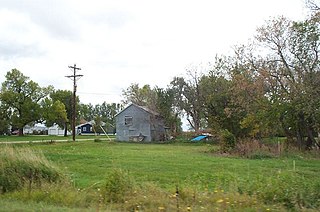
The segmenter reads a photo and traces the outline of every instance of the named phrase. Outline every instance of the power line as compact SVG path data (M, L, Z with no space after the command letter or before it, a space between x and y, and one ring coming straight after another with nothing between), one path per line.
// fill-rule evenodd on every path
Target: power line
M77 69L78 70L81 70L81 68L76 67L76 64L73 65L75 66L67 66L72 69L73 69L73 75L65 76L73 81L73 90L72 107L72 133L73 141L75 141L75 137L76 131L75 133L76 113L76 97L77 83L76 83L78 79L80 79L83 75L76 74Z
M96 95L107 96L114 95L118 95L120 94L114 93L102 93L88 92L80 92L79 90L78 94L87 95Z

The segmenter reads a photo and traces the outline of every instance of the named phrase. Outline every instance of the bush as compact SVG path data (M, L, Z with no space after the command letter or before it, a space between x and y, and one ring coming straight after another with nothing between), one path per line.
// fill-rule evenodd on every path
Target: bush
M21 189L25 186L28 186L29 190L31 190L32 186L40 187L43 183L47 182L49 183L58 181L62 178L62 174L51 164L47 160L42 153L36 153L31 150L27 148L22 148L16 149L12 147L5 147L1 148L0 159L0 188L2 193L13 191Z
M98 138L96 138L95 137L94 142L102 142L102 139Z
M239 156L248 158L253 159L263 159L272 158L280 155L279 148L280 147L276 144L267 144L262 141L261 141L254 139L246 138L238 141L234 150L234 153Z
M219 136L220 145L222 153L223 152L228 152L234 149L236 145L236 139L234 135L229 131L225 129L225 130L220 131Z
M114 202L118 203L120 202L124 202L126 197L128 197L133 190L134 186L134 182L132 178L130 177L129 173L121 169L113 169L107 176L105 185L104 190L104 199L108 202Z

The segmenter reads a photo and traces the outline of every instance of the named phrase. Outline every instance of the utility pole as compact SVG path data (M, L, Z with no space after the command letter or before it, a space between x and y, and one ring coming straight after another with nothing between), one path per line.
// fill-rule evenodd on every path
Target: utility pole
M82 77L83 75L76 74L77 69L78 70L81 70L81 68L76 67L76 64L73 65L75 66L67 66L72 69L73 69L73 75L65 76L73 81L73 89L72 106L72 121L71 125L72 129L72 136L74 142L75 140L75 136L76 132L75 128L76 124L76 95L77 83L76 83L78 79Z

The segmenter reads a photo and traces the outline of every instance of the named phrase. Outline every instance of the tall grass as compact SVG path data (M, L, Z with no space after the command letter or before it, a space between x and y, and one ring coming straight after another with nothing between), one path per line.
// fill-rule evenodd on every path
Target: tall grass
M2 193L18 190L26 186L30 190L34 187L41 187L42 184L45 183L57 182L62 179L62 175L60 171L55 167L46 159L42 153L36 153L32 150L28 148L17 148L6 146L1 148L0 157L0 187Z
M53 145L30 145L33 151L18 146L11 151L31 151L35 158L45 154L49 160L55 162L65 172L69 173L74 181L73 185L59 181L47 180L39 186L33 181L30 193L27 180L23 188L1 195L6 199L40 203L70 208L81 208L81 210L114 211L222 211L268 211L302 210L307 209L317 211L320 207L320 181L317 177L320 170L318 160L314 159L275 157L268 158L262 157L250 157L251 153L244 157L233 156L224 157L214 154L210 154L206 151L209 147L205 144L136 144L100 142L74 142L70 143L57 143Z

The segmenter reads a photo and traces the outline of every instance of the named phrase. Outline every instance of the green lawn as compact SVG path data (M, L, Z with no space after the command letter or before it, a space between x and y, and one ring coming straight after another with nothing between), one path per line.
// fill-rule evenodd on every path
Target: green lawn
M320 164L319 160L308 160L300 157L288 158L261 159L253 160L237 158L219 157L205 152L208 148L207 145L178 144L148 144L114 143L85 141L87 142L68 143L49 145L37 145L33 147L40 150L47 156L48 159L53 161L66 171L71 174L77 186L82 188L103 182L108 171L112 168L120 168L129 171L132 176L139 182L153 182L163 188L172 189L178 184L184 186L193 186L203 189L216 189L222 187L229 190L231 184L236 184L242 186L251 181L271 181L276 178L286 177L294 180L298 183L303 182L316 182L320 184Z
M18 147L27 145L37 151L43 152L46 157L72 178L76 187L82 189L103 187L107 174L114 168L125 170L140 184L151 183L168 192L174 192L177 186L181 189L194 190L200 192L212 192L223 191L256 196L261 199L267 204L283 204L289 207L297 201L302 201L310 208L320 208L320 161L315 159L307 159L303 157L286 157L267 159L248 159L218 156L207 152L209 148L207 144L174 143L170 144L139 144L129 143L107 142L79 141L81 142L71 142L48 144L19 144Z
M10 136L0 136L0 143L3 142L15 142L24 141L28 142L39 141L62 141L60 140L72 141L72 136L70 135L66 137L62 136L44 135L29 135L19 136L14 135ZM76 141L78 139L82 140L85 139L92 139L99 138L105 140L109 138L113 139L116 137L113 135L109 135L108 137L104 135L97 136L93 135L77 135L76 137Z

